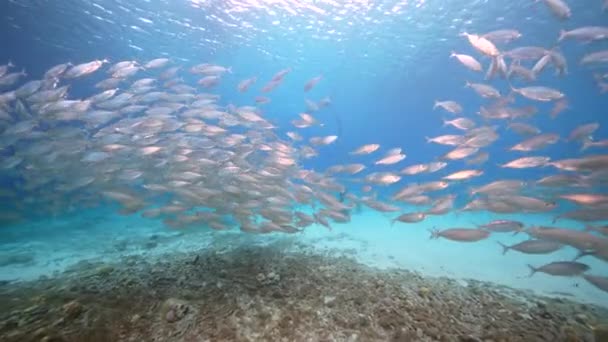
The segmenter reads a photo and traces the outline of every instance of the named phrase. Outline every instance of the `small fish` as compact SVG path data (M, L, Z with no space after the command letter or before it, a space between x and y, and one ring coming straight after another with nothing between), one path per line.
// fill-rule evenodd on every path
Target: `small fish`
M537 135L541 133L540 129L531 125L525 123L515 122L511 122L506 126L510 129L521 135L529 136L532 135Z
M477 125L476 124L473 120L466 118L455 118L457 119L450 120L444 119L443 122L443 126L445 126L449 125L461 130L468 130L473 128Z
M491 41L496 44L498 43L502 43L504 44L509 43L520 38L523 35L519 31L512 29L504 29L492 31L487 33L481 36Z
M144 66L145 69L154 69L163 68L167 66L169 64L170 60L167 58L158 58L148 61Z
M608 292L608 277L586 274L582 275L585 280L599 289L603 291ZM606 8L608 8L608 2L605 3Z
M608 196L600 194L584 193L575 193L571 194L558 195L558 198L564 199L572 202L579 205L597 206L599 205L608 204Z
M544 240L540 239L533 239L521 242L514 245L508 246L500 242L497 243L503 247L503 255L507 253L511 249L527 254L548 254L556 251L562 248L564 246L557 242Z
M537 150L542 149L550 145L557 143L559 140L559 136L556 134L545 133L547 134L541 134L530 138L520 143L513 146L508 150L515 151L528 152Z
M470 169L472 170L464 170L456 172L446 176L442 177L442 179L449 180L465 180L480 176L484 173L482 170L476 170Z
M455 146L462 145L465 141L466 137L461 135L442 135L444 136L440 136L432 138L427 137L425 138L427 143L434 143L442 145Z
M106 58L102 60L97 60L90 62L76 65L67 70L63 75L64 78L69 79L77 78L91 74L98 70L103 64L110 63Z
M426 214L422 212L415 212L413 213L406 213L399 216L391 221L391 225L392 225L396 222L411 223L415 223L423 221L426 217Z
M372 153L376 151L380 148L380 145L378 144L368 144L360 147L354 151L350 152L351 155L361 155L368 154Z
M469 55L461 54L452 51L450 55L450 58L456 58L459 62L470 70L474 71L479 72L483 69L481 65L475 58Z
M580 142L585 140L589 140L589 139L594 132L599 128L599 123L591 123L587 124L581 125L575 128L570 134L566 141L578 141Z
M570 18L571 14L571 11L569 7L565 1L561 0L543 0L543 1L555 16L560 19L563 20Z
M599 40L608 39L608 26L586 26L582 27L568 31L564 30L560 30L558 41L562 41L565 39L575 39L584 42L590 42L595 40Z
M515 92L531 100L539 101L544 102L548 102L557 100L562 99L565 95L558 90L552 88L540 86L533 86L529 87L515 88L511 86L511 89Z
M454 101L446 100L447 101L442 101L436 100L432 109L441 108L453 114L457 114L461 113L463 109L461 105L458 103Z
M499 166L505 168L513 168L518 169L538 167L546 166L550 159L549 157L539 156L532 157L525 157L514 160Z
M567 99L563 98L555 102L550 112L550 118L555 119L558 115L570 107L569 106Z
M484 229L488 230L492 232L502 233L513 232L517 233L522 231L524 224L518 221L508 220L495 220L486 224L478 225L478 228Z
M529 277L531 277L537 272L542 272L550 275L557 276L577 276L581 275L585 272L591 268L587 265L582 263L570 261L557 261L539 267L535 267L531 265L527 265L530 269L530 273Z
M323 78L322 75L319 75L309 80L304 86L304 91L307 92L309 91L319 83L322 79Z
M492 42L486 38L475 34L471 34L464 32L459 35L466 37L469 42L476 50L485 55L492 57L499 56L500 52Z
M602 63L608 63L608 50L603 50L601 51L595 52L587 54L581 59L580 63L583 65Z
M449 228L441 231L437 229L430 230L431 234L431 239L437 239L441 237L445 238L449 240L461 242L476 242L487 238L491 235L487 230L470 228Z
M374 162L375 165L390 165L395 164L405 159L407 155L399 153L401 154L397 154L389 155Z
M257 77L252 77L247 79L246 79L238 83L237 88L238 91L242 93L246 92L257 80Z
M479 148L475 147L459 147L441 156L441 159L456 160L463 159L475 154L479 151Z
M480 96L484 98L500 98L501 96L500 92L495 88L489 85L480 83L473 83L466 81L465 83L465 87L470 88L471 88Z

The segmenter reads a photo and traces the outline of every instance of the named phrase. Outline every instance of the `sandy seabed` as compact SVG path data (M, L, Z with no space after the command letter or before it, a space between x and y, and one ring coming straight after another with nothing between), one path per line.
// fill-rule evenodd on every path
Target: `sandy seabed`
M597 335L603 333L608 322L608 295L579 278L562 278L540 274L528 279L527 263L539 265L556 260L568 260L577 253L569 248L552 255L530 256L510 252L503 256L497 242L512 243L527 238L523 236L499 235L475 244L465 244L442 240L429 240L427 229L433 227L466 226L496 218L478 215L452 215L430 219L422 224L389 226L387 217L372 213L360 213L348 225L336 225L331 233L322 227L311 227L303 234L258 236L233 231L219 232L202 229L171 231L158 222L97 212L84 214L78 217L30 224L3 232L4 241L0 246L0 341L86 342L91 341L474 341L606 341ZM588 258L594 272L604 275L607 265ZM521 217L532 224L549 224L551 217Z
M455 280L444 277L425 277L409 271L369 267L339 253L320 253L293 239L286 239L261 246L226 247L235 242L232 236L229 241L214 241L219 248L208 248L195 252L166 254L154 260L141 256L129 256L117 263L82 261L58 275L27 282L5 283L0 287L0 341L185 341L552 341L594 341L594 329L608 318L608 310L593 305L576 303L567 299L537 296L529 292L472 280Z

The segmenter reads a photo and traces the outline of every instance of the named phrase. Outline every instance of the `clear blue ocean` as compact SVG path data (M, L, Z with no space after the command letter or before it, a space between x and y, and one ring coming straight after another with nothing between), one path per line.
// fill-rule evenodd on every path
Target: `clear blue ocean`
M4 0L0 6L0 276L0 341L567 341L603 341L598 332L608 314L608 242L608 2L602 0L482 1L400 0L120 0L74 1ZM429 323L422 323L412 308L424 308Z

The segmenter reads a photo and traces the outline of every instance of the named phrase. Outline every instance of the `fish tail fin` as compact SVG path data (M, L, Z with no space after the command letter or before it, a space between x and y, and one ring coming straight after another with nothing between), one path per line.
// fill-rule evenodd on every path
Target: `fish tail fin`
M22 69L20 73L23 77L27 77L28 75L25 69Z
M520 233L525 231L525 229L523 226L518 229L513 232L512 236L515 236Z
M228 67L227 70L228 73L231 74L233 73L232 67Z
M450 53L450 58L457 56L456 55L456 53L453 49Z
M438 100L436 100L434 101L433 110L435 109L439 106L439 102L441 101Z
M558 42L561 42L564 38L565 40L566 35L566 31L563 29L561 29L559 33Z
M465 81L465 88L471 87L471 83L469 81Z
M530 273L528 277L532 277L538 270L538 269L529 264L527 264L528 268L530 269Z
M395 218L391 220L391 226L392 228L397 220L397 218Z
M439 236L440 231L435 226L431 229L428 229L428 230L431 234L430 239L438 239L440 235Z
M505 255L508 251L510 248L510 247L498 241L497 243L503 248L502 254Z
M424 137L426 141L426 143L430 143L431 142L431 138L427 136Z
M443 123L442 122L442 127L444 127L448 125L448 121L449 121L447 118L443 118L441 119Z
M574 261L575 261L585 256L592 255L596 254L594 250L579 250L577 254L573 260Z
M7 66L10 68L15 67L15 66L11 60L9 60Z

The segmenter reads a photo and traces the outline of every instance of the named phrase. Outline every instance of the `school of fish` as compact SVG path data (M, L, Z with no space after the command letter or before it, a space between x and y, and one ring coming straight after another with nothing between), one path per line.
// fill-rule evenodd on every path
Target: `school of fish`
M350 222L352 212L362 206L394 215L391 225L418 223L433 215L443 215L455 211L488 211L499 215L509 213L555 213L554 227L528 226L521 222L500 218L472 227L447 227L431 230L431 238L473 243L497 234L527 234L531 239L509 246L501 243L504 254L511 250L529 254L550 254L568 245L580 251L575 261L558 260L542 266L529 266L532 274L540 272L556 276L579 276L608 293L608 277L593 274L583 258L595 258L608 263L608 219L608 196L600 191L608 182L608 154L601 154L608 140L595 138L598 122L582 122L566 139L525 122L540 112L535 103L553 105L548 115L555 119L563 112L570 111L566 93L537 83L538 76L553 68L557 79L568 75L568 63L559 46L577 40L587 52L578 62L592 73L600 93L608 92L608 50L594 51L591 42L608 40L608 26L590 26L558 31L550 47L513 46L523 34L514 29L459 34L470 46L469 51L452 51L445 56L468 69L471 77L462 84L487 102L479 108L467 108L454 99L438 99L429 111L442 111L444 128L451 130L447 134L428 138L426 142L446 146L446 153L425 163L403 166L407 149L386 147L371 141L349 153L352 163L332 166L322 172L302 167L302 161L316 156L341 137L331 134L307 137L306 128L323 125L315 115L332 104L328 96L317 102L306 100L306 112L293 114L293 130L282 136L260 107L293 71L290 67L279 71L261 84L255 105L239 107L222 103L221 97L212 91L232 69L209 62L186 67L169 58L111 63L104 59L74 65L67 63L49 68L40 79L32 79L10 62L0 67L0 169L4 178L11 180L0 189L3 204L0 220L7 223L31 212L50 215L107 202L118 206L121 213L161 219L172 229L200 225L221 231L235 227L246 233L297 233L310 226ZM492 159L486 149L500 139L499 131L504 128L504 133L521 135L521 141L507 150L514 159L499 166L504 169L553 168L554 174L540 179L501 179L472 187L468 195L449 191L452 186L485 175L482 165ZM557 143L579 144L581 154L557 161L541 154L543 149ZM96 93L79 99L70 96L71 84L94 75L105 74L104 79L95 85ZM544 0L547 9L565 23L572 13L563 0ZM262 79L254 75L234 85L239 92L252 92ZM325 78L318 74L303 85L302 92L311 92ZM564 218L585 223L585 231L558 225ZM394 190L389 198L379 199L375 191L387 187ZM437 174L434 181L416 182L416 174ZM370 155L376 156L373 163L362 163L360 159ZM184 81L185 76L199 78L194 85ZM417 211L403 212L404 205L419 207ZM361 184L361 192L347 190ZM468 202L463 206L456 206L457 200Z

